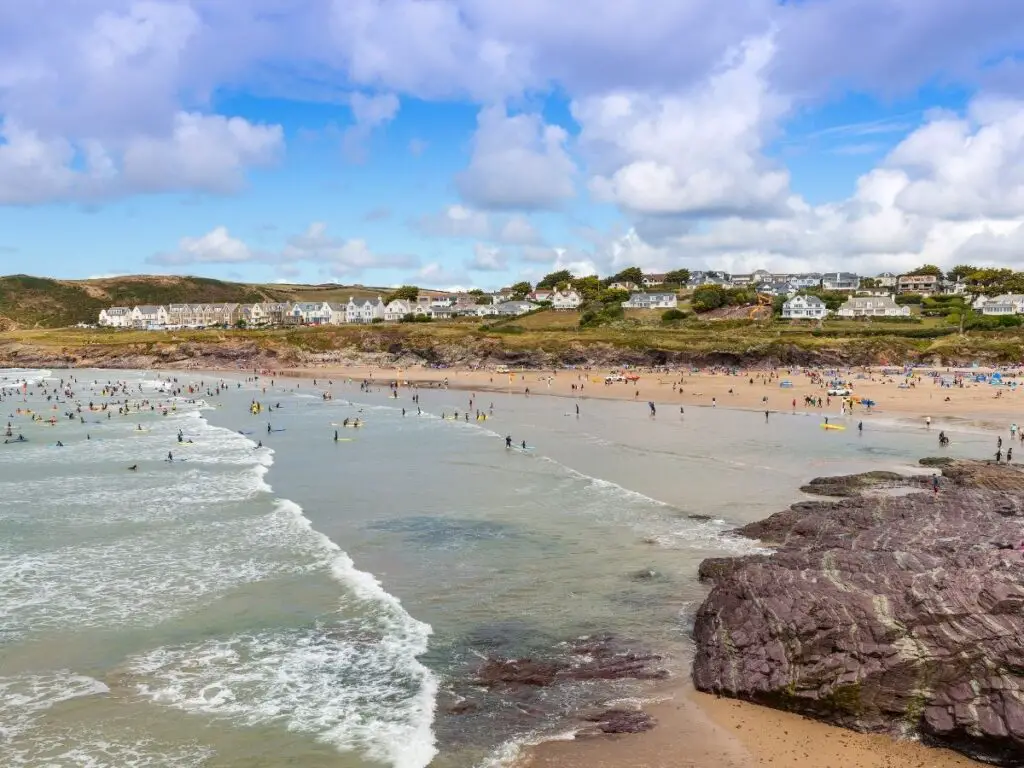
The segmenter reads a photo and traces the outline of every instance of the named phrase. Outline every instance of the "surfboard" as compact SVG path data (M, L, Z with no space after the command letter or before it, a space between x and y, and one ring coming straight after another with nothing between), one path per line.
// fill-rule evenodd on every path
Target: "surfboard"
M822 424L820 425L823 429L830 430L834 430L841 431L847 428L844 426L828 424Z

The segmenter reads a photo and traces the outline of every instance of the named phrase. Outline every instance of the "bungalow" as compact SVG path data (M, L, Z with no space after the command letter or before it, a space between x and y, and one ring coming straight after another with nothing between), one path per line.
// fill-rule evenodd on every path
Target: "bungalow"
M501 316L518 316L540 308L536 304L526 301L508 301L494 306L494 314Z
M570 289L566 291L555 290L551 295L551 299L553 309L558 310L576 310L582 305L582 297L576 290Z
M613 290L622 290L632 292L638 291L638 287L635 283L628 281L617 281L610 283L608 287Z
M633 293L628 301L622 303L623 309L671 309L678 307L678 296L674 293Z
M153 305L143 305L134 307L131 313L131 320L133 328L146 329L162 328L168 326L168 316L166 307Z
M982 314L988 316L995 316L1024 314L1024 295L1016 294L1005 294L984 300L980 307Z
M554 291L547 289L537 289L527 294L527 299L534 302L550 301Z
M132 326L132 310L127 307L111 307L100 311L98 320L98 324L103 327L126 328Z
M821 276L821 284L823 289L831 291L856 291L860 284L860 278L856 273L839 272L834 273L827 273Z
M837 312L838 316L847 318L854 317L908 317L910 313L909 307L897 305L891 296L884 297L852 297L845 302Z
M827 308L824 301L815 296L797 295L785 302L782 309L782 318L787 319L823 319L827 314Z

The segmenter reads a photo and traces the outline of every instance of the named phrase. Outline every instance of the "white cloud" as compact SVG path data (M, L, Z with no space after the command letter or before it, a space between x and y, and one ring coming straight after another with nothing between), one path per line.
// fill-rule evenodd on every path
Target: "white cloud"
M366 143L373 131L392 121L398 113L400 106L398 97L390 93L371 96L360 93L355 93L350 96L349 101L353 116L354 124L345 131L343 138L343 149L350 162L363 162L366 158Z
M754 39L727 55L721 69L707 81L686 92L659 96L641 92L615 92L575 101L572 112L582 127L580 141L595 171L589 186L598 198L616 204L631 213L643 215L721 216L736 212L756 216L782 209L788 195L789 173L768 162L762 154L765 135L787 108L786 101L771 91L765 76L775 50L769 38Z
M503 271L508 268L508 256L504 251L497 247L479 243L474 246L474 254L471 260L466 265L470 271L492 272Z
M231 236L225 227L220 226L199 237L183 237L176 252L154 254L146 260L150 263L171 266L195 264L228 264L251 263L269 264L281 269L300 263L315 263L332 276L345 277L360 274L367 270L415 267L418 263L417 257L401 254L382 254L372 251L366 242L360 239L339 239L328 234L326 224L314 221L303 233L290 237L283 248L276 250L258 250Z
M508 115L503 107L493 106L482 109L478 116L478 127L473 139L473 151L469 167L456 177L456 185L463 198L473 205L486 209L538 209L555 207L575 195L574 180L576 169L564 146L569 135L560 127L546 124L540 114Z
M217 193L232 192L243 184L245 170L250 167L269 165L275 161L283 144L281 127L257 125L242 119L181 113L176 116L171 134L164 136L137 136L118 146L87 138L76 144L62 138L47 137L9 121L0 124L0 204L32 204L53 201L89 201L135 193L195 190Z
M491 214L454 203L436 214L423 216L412 222L412 226L421 233L429 236L492 241L507 245L539 244L542 240L540 234L528 219L521 215L506 216Z

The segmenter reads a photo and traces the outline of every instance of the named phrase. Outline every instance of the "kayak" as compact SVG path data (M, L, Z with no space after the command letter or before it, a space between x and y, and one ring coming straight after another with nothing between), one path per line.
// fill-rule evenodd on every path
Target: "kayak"
M823 424L819 425L824 429L829 430L834 430L841 431L846 429L846 427L838 425L827 424Z

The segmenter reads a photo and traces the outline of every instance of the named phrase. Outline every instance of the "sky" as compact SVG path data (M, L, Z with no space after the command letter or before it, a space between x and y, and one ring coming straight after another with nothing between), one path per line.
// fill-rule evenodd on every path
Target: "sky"
M233 280L496 288L561 269L606 275L634 265L649 270L902 271L927 263L1024 267L1024 17L1019 0L137 0L21 0L0 4L0 272L75 278L128 274L194 274Z

